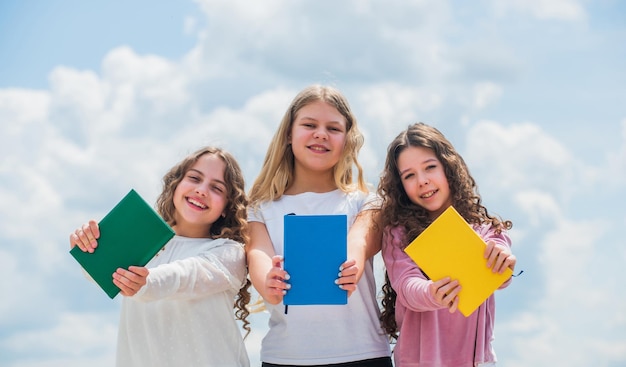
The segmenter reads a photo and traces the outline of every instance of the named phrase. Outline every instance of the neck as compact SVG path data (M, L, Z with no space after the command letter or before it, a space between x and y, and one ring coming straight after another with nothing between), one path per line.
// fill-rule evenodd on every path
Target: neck
M185 225L178 223L172 227L176 235L189 238L210 238L209 230L207 229L206 225L198 226Z
M292 195L308 192L320 193L329 192L337 189L337 185L335 183L332 170L324 172L314 172L296 168L294 175L294 181L285 192L285 194Z

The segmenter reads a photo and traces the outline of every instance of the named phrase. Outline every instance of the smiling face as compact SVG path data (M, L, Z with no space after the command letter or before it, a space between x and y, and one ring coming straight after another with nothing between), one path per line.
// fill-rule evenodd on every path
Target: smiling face
M228 201L227 196L227 188L224 177L225 167L225 162L215 154L204 154L187 171L175 190L173 196L173 201L175 209L175 224L174 229L178 235L189 237L209 237L209 230L212 224L221 216L225 209Z
M323 101L315 101L301 108L296 115L291 130L289 139L295 159L295 168L297 172L313 171L317 173L332 173L333 168L341 158L346 139L347 130L345 117L333 106Z
M437 158L433 150L423 147L409 146L398 155L397 162L399 175L404 189L407 195L411 201L427 210L431 218L435 218L441 214L452 202L451 194L447 178L446 177L443 164Z

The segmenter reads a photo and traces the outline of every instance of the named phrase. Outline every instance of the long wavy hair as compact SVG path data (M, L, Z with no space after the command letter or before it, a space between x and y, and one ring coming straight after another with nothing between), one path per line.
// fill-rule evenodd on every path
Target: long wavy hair
M231 154L220 148L214 147L203 147L185 158L169 170L163 177L163 189L157 200L156 207L158 212L170 226L176 225L175 215L176 211L173 200L175 190L186 174L202 156L209 154L219 157L225 164L224 178L227 191L227 202L224 212L224 216L220 216L207 230L207 236L214 239L219 238L228 238L245 245L249 241L247 214L248 199L245 190L244 176L237 161ZM234 305L236 318L242 322L242 326L246 331L246 337L250 332L250 322L246 319L249 315L248 305L251 298L249 289L251 282L246 276L246 283L239 291L235 299Z
M347 100L339 91L332 87L319 85L311 85L300 92L293 100L285 113L268 149L261 170L250 191L250 200L253 206L258 206L259 202L271 201L279 199L294 180L294 155L288 138L295 119L300 109L314 102L323 101L333 106L346 120L347 131L346 136L346 141L341 158L334 168L334 177L337 187L344 192L348 192L356 188L362 191L368 191L363 175L363 170L357 159L358 153L364 142L364 138L357 125L357 120L351 110ZM354 184L353 169L357 170L356 185Z
M486 208L481 204L481 200L476 183L462 157L440 131L433 127L420 122L409 126L394 139L388 147L385 165L379 182L378 193L381 199L381 224L383 228L398 227L404 227L406 235L402 246L406 247L411 239L415 238L432 223L428 213L424 208L412 202L407 195L402 184L397 161L400 154L409 147L420 147L432 150L443 166L450 190L452 205L467 222L472 225L479 225L486 224L492 226L497 233L512 228L512 222L508 220L502 220L489 214ZM397 337L397 326L395 318L395 307L396 293L392 288L386 271L385 276L385 283L382 289L383 293L381 321L384 329L393 338Z

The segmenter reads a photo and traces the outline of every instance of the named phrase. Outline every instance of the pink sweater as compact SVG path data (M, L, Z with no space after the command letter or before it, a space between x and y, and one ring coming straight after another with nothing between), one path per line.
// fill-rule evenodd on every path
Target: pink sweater
M403 250L406 243L404 229L398 227L384 230L382 254L393 289L397 294L395 318L400 332L394 353L395 367L418 367L466 367L481 363L496 362L496 356L492 346L495 312L495 298L492 294L476 311L466 318L458 310L452 314L447 309L439 306L428 292L428 287L431 282L423 274L419 268ZM510 246L510 239L504 231L498 236L488 226L475 227L476 232L486 241L491 240ZM509 285L510 279L501 286L501 289Z

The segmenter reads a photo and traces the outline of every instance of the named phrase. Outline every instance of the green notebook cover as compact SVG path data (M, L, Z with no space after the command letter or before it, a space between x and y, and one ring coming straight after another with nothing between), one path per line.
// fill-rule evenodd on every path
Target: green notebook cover
M83 252L76 246L70 250L70 253L112 300L121 290L113 284L112 275L119 268L127 269L130 265L145 266L148 262L175 234L171 228L141 197L135 190L131 189L129 193L99 222L100 236L98 240L98 246L93 253Z
M292 286L283 299L284 305L347 305L347 291L341 289L334 283L338 276L340 266L347 260L347 215L284 215L284 266L290 277L289 282Z

